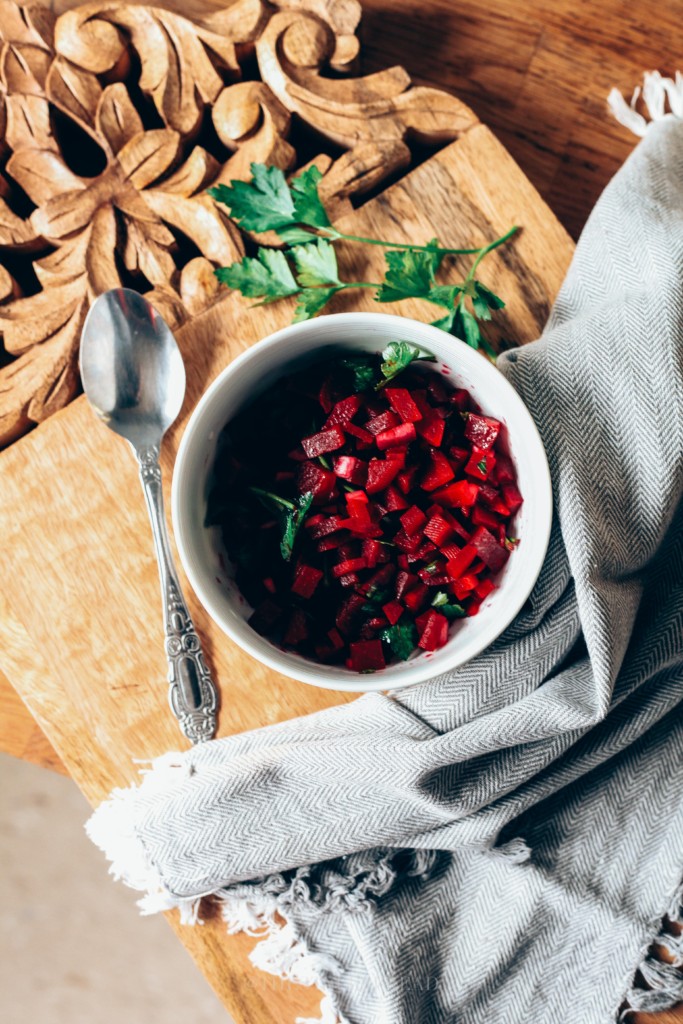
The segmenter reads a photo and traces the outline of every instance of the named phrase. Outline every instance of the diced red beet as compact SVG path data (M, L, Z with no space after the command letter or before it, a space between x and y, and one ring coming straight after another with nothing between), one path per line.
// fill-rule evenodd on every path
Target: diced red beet
M451 403L461 412L467 411L470 405L471 396L466 389L456 389L451 396Z
M331 375L328 375L323 382L319 392L318 399L319 403L326 414L330 413L333 406L332 389L332 379Z
M276 482L280 483L292 480L295 478L295 474L291 471L280 471L275 474L275 478Z
M429 592L429 588L420 580L417 584L405 593L402 598L403 604L413 613L419 610L424 604Z
M295 608L292 612L283 638L283 642L288 645L296 646L308 638L308 628L305 614L301 609Z
M405 465L407 454L407 445L400 445L387 449L385 456L386 459L397 465L397 470L402 470Z
M384 392L394 410L403 422L416 422L422 419L422 414L411 396L410 392L405 388L391 388L387 387Z
M460 468L462 468L469 459L470 453L468 449L460 448L456 446L451 446L449 449L449 456L453 467L456 471Z
M366 463L354 456L343 455L337 457L334 461L333 465L334 473L339 477L358 487L366 486L367 478L368 468Z
M451 543L446 545L441 548L441 553L446 560L449 561L455 558L459 554L462 549L455 543Z
M484 507L476 504L472 510L471 519L472 523L477 526L484 526L491 530L496 531L500 523L499 518L491 511Z
M485 527L481 526L473 533L471 540L471 544L475 549L477 553L491 571L498 572L507 561L509 553L505 548L501 546L493 535L485 528Z
M321 521L317 522L313 525L305 524L310 531L312 538L317 540L327 536L343 528L344 520L341 516L333 515L335 516L321 517Z
M403 530L399 530L395 535L392 543L402 551L407 552L415 551L420 546L422 538L419 534L408 536Z
M346 645L338 629L336 627L329 630L327 634L334 650L340 650Z
M292 592L306 599L310 599L323 576L323 572L313 567L305 565L300 565L296 568L294 579L291 588Z
M354 516L343 520L343 528L351 531L355 536L368 539L379 538L383 535L382 527L378 524L374 523L368 518L366 519L359 516Z
M336 485L336 478L333 472L327 470L316 463L307 461L301 464L297 477L297 486L300 494L304 494L310 491L314 496L313 500L314 504L326 504L331 497Z
M319 541L316 545L316 550L321 553L339 548L347 539L346 533L339 532L335 535L327 537Z
M492 451L486 451L482 449L473 448L469 459L465 467L465 472L470 475L482 480L486 479L495 466L496 458Z
M519 491L515 481L506 481L502 483L502 491L505 502L509 508L511 513L515 513L522 504L524 499Z
M268 598L259 604L250 617L248 623L255 631L261 635L266 635L280 619L283 613L281 606L272 601Z
M408 571L409 567L409 563L408 558L406 553L402 552L396 556L396 563L399 569L403 571Z
M406 591L416 584L418 581L418 577L404 570L402 570L397 573L395 584L395 593L397 599L401 599Z
M447 390L440 377L435 374L428 376L427 383L427 390L433 401L438 404L444 404L450 402L451 393Z
M368 506L368 498L366 493L360 489L346 494L345 499L349 517L359 519L364 522L369 524L371 521Z
M499 421L480 415L474 413L470 413L467 418L465 429L465 436L471 442L473 446L479 449L487 450L492 448L499 433L501 425Z
M478 597L482 600L486 598L492 591L496 589L495 584L488 578L478 581L475 591Z
M338 578L351 573L356 573L368 567L364 557L358 558L345 560L336 565L332 569L333 575Z
M407 495L411 489L418 470L418 465L414 465L400 472L397 477L397 485L402 492L402 493Z
M496 459L496 473L499 484L514 482L516 478L513 464L509 456L502 452L497 452Z
M432 560L434 552L437 550L435 545L430 540L426 540L418 547L414 553L408 553L409 561L418 560Z
M347 664L350 669L357 672L375 671L382 669L386 666L381 639L352 642L349 646L350 654Z
M436 410L432 409L426 413L421 422L417 424L416 429L417 433L429 444L435 447L439 447L442 443L445 431L445 421Z
M480 609L481 601L473 599L468 602L466 609L466 616L471 617L477 615Z
M274 581L271 577L265 577L262 581L265 588L268 592L274 595L276 592L276 587Z
M403 423L397 426L379 433L376 437L376 442L378 449L383 450L414 441L416 437L415 425L412 423Z
M458 600L462 600L470 593L474 590L478 582L477 577L471 574L467 574L454 582L453 589Z
M365 425L365 429L370 433L375 436L399 425L401 420L391 411L387 410L380 415L369 420Z
M465 480L460 480L446 487L439 491L434 492L431 496L434 502L447 507L458 507L465 508L470 507L475 504L479 488L477 484L473 482Z
M375 616L367 620L367 625L374 630L378 630L386 628L389 624L388 620L383 616Z
M348 573L338 577L338 581L342 587L356 589L360 581L360 578L357 573L353 572L354 573Z
M337 450L343 446L345 442L345 436L343 430L338 426L334 426L328 430L325 430L318 433L302 439L301 443L305 453L309 459L316 458L321 455Z
M338 425L344 427L350 422L360 409L362 401L358 395L354 394L336 403L324 425L325 429Z
M372 458L368 464L366 490L368 494L376 494L385 489L392 482L399 472L400 468L400 463L394 460L387 458L384 459Z
M352 423L345 423L343 427L345 433L357 439L357 448L360 450L364 448L368 448L372 446L374 442L373 435L364 429Z
M418 642L418 646L427 651L433 651L442 647L446 644L448 637L448 620L442 615L434 610L431 610L427 615L426 621L424 621Z
M403 510L408 507L408 503L399 490L393 486L389 486L385 491L383 500L386 507L389 512L393 512Z
M431 451L429 466L419 482L423 490L429 491L433 491L441 487L453 479L455 474L449 461L437 448Z
M427 522L427 518L422 510L415 505L411 505L401 516L400 519L403 529L409 536L418 532Z
M397 600L389 602L382 607L384 614L391 625L394 625L400 618L404 611L404 606Z
M447 562L447 571L450 576L456 580L462 576L473 562L477 556L478 550L472 543L468 543L455 557Z
M335 621L336 626L342 633L349 634L361 614L362 608L365 603L365 599L362 595L355 593L351 593L342 603L336 616Z
M424 535L438 547L442 547L453 534L453 529L443 516L437 515L431 517L423 531Z

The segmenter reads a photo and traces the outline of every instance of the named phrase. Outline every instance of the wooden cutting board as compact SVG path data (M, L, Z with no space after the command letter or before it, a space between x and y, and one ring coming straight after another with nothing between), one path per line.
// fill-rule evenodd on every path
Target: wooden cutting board
M150 758L187 745L168 709L158 583L147 516L134 460L126 444L99 424L82 397L0 455L0 579L0 666L28 706L88 799L97 804L113 787L134 783L138 769L132 758ZM504 149L486 127L479 125L340 223L348 233L425 241L437 234L443 245L479 245L518 223L523 229L510 245L488 256L481 278L508 302L497 319L503 339L512 344L534 340L543 326L573 252L573 242ZM221 693L220 736L255 728L354 698L312 687L278 676L243 653L211 622L186 585L190 606ZM237 1022L284 1024L298 1013L314 1012L319 994L282 983L250 968L245 957L254 940L225 936L221 922L209 919L203 928L175 928ZM207 384L245 347L292 320L289 301L251 310L239 295L230 294L182 329L177 336L187 365L188 390L185 405L162 450L167 503L176 448L190 413ZM347 247L339 256L343 270L360 280L377 279L383 260L382 251ZM332 311L372 308L428 319L435 309L416 301L378 308L367 294L339 296Z

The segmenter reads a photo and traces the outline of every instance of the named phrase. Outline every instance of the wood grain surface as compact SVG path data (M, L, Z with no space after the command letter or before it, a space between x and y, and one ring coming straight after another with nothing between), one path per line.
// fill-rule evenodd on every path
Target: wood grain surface
M0 458L3 591L0 595L1 666L53 743L44 746L0 677L0 747L52 766L57 755L93 802L112 786L135 778L130 756L153 755L180 743L165 707L163 654L158 643L158 592L147 523L133 461L118 440L93 425L82 399ZM365 72L403 63L416 81L453 90L490 124L575 238L601 189L633 146L633 138L605 115L604 97L614 83L629 92L647 67L672 73L681 52L683 5L576 0L546 5L537 0L475 2L442 0L365 0L362 35ZM423 205L432 184L424 169L392 191L391 206L376 201L363 208L348 224L379 232L396 207L408 228L462 241L471 229L475 242L484 223L501 230L516 219L528 230L514 245L520 261L513 272L493 256L490 283L512 298L506 332L510 340L531 340L554 296L571 253L569 240L484 130L478 128L439 157L438 175L456 208ZM314 1014L319 995L286 985L253 969L246 958L253 939L225 936L221 923L210 919L202 930L176 929L239 1024L284 1024L298 1014ZM292 683L249 663L249 684L243 677L239 653L209 624L199 606L190 600L223 690L222 735L349 699ZM188 401L163 453L167 489L175 450L189 411L205 385L239 349L288 319L283 307L246 314L240 299L231 297L180 333L180 342L193 367ZM520 272L534 275L536 298L530 309L512 279ZM637 1024L682 1024L683 1011L634 1017ZM176 0L165 5L191 13L222 5L212 0ZM552 241L543 252L534 251L532 230ZM456 204L464 183L470 188L465 217ZM401 312L422 316L419 306L407 302ZM56 0L57 12L74 5ZM352 307L340 299L336 309Z

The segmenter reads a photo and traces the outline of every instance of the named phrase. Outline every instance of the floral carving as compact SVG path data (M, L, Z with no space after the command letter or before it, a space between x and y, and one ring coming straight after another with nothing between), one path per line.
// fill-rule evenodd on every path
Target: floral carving
M475 123L474 115L455 98L431 89L413 88L401 67L362 78L345 77L358 55L357 26L361 10L355 0L241 0L196 22L158 8L97 0L55 18L47 9L0 1L0 441L7 444L69 402L78 391L77 351L84 317L95 294L124 283L144 291L174 327L200 311L217 296L213 267L235 261L243 252L242 240L206 191L209 185L247 176L253 159L290 170L298 164L290 133L292 113L346 151L337 161L321 153L316 162L325 175L320 190L327 200L366 190L409 161L410 137L447 142ZM262 81L241 81L240 61L255 52Z

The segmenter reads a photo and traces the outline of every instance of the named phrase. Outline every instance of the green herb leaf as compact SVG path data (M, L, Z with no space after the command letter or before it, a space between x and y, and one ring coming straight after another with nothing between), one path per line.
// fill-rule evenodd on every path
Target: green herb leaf
M485 301L489 309L496 310L506 307L504 300L494 293L481 282L475 279L474 284L474 289L477 295L481 300Z
M380 636L390 647L393 653L400 659L404 661L407 660L416 648L418 639L416 626L412 621L406 620L404 615L403 620L381 632Z
M431 602L433 608L438 608L440 613L451 619L465 616L465 610L460 604L451 604L448 592L439 590Z
M310 288L302 290L298 293L297 304L293 320L294 324L311 318L323 308L336 292L340 290L338 286L328 288Z
M360 356L350 356L340 359L340 364L345 368L351 370L354 376L353 389L356 392L362 391L374 386L376 379L376 369L371 359L366 356L358 355Z
M510 537L506 537L505 540L504 545L507 550L512 551L520 543L519 538Z
M362 606L362 610L372 613L377 613L380 607L388 601L392 595L392 588L377 588L375 585L375 588L371 588L366 596L366 603Z
M291 188L297 222L323 228L332 226L318 193L318 183L323 177L317 166L313 165L291 181Z
M409 297L420 297L427 298L435 282L435 254L419 250L388 250L386 254L387 270L383 281L376 295L376 302L393 302Z
M381 370L384 380L375 386L377 391L392 380L415 360L435 361L435 356L407 342L401 341L399 342L391 342L382 352L383 361L381 365Z
M317 237L312 231L302 227L295 226L291 227L285 227L277 229L277 235L290 245L302 244L306 244Z
M432 266L434 275L438 271L444 257L444 253L438 251L439 245L438 238L435 237L427 243L428 250L432 250Z
M449 311L446 315L432 322L431 325L436 327L449 333L451 332L452 327L455 314L455 309Z
M268 302L297 293L299 288L283 253L277 250L259 248L256 258L245 257L240 261L215 270L215 274L219 281L240 292L246 297L261 299Z
M296 511L296 505L290 501L256 486L250 486L249 491L255 495L267 509L279 514L284 510L288 512L292 511Z
M486 458L482 458L477 464L477 468L481 474L486 474L487 470L487 462Z
M229 207L231 217L244 230L261 232L271 229L278 229L297 222L294 202L282 170L256 163L251 163L252 180L248 182L233 180L230 185L220 184L208 190L213 198Z
M451 330L454 335L464 341L471 347L475 349L479 348L481 337L480 329L476 319L470 311L461 302L456 308L453 322Z
M290 561L298 532L311 506L314 497L312 492L307 492L297 498L297 508L288 512L285 517L283 529L283 534L280 545L280 549L282 556L285 561Z
M476 293L472 298L472 304L475 316L481 320L489 321L492 317L491 311L486 301Z
M293 260L295 265L298 284L305 288L320 285L329 285L340 284L338 273L337 259L333 245L324 239L320 238L305 245L298 245L289 250L289 254Z

